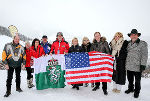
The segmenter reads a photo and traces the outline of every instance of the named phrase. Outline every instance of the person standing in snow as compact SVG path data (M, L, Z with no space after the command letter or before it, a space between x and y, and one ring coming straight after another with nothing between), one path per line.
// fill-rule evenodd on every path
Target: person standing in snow
M26 41L25 45L26 59L26 65L25 65L27 73L27 82L28 88L30 88L34 87L33 82L33 74L32 76L33 69L31 67L31 62L32 64L31 60L32 62L31 55L31 51L30 46L31 48L30 43L29 41Z
M54 54L63 54L68 53L69 49L69 45L68 42L65 41L63 37L63 33L62 32L58 32L56 38L57 36L56 41L54 41L51 47L50 55L51 53L51 56L54 51Z
M127 35L131 38L131 42L130 40L127 48L127 52L128 51L126 62L127 76L127 78L129 83L128 88L129 89L124 92L127 94L128 94L132 92L134 92L134 98L138 98L140 93L141 87L141 73L145 70L147 62L148 56L148 47L146 42L142 40L139 39L139 36L141 36L141 33L137 33L139 32L135 29L132 29L131 33L130 33ZM135 77L135 89L134 87L134 83L133 85L134 79Z
M91 51L96 51L108 54L110 54L110 49L108 43L109 42L107 42L105 37L101 37L101 36L100 32L95 32L94 35L94 39L91 47ZM103 87L102 87L104 94L104 95L108 95L107 88L107 82L102 82ZM96 91L98 88L99 90L100 82L96 82L95 85L95 86L92 90L92 91Z
M124 40L123 35L121 32L117 32L114 37L110 43L111 49L111 54L114 58L115 56L115 61L114 65L113 72L112 80L114 81L113 84L113 89L112 91L116 93L120 93L121 89L121 86L124 85L125 85L126 77L126 73L125 64L127 55L127 51L128 41L126 40Z
M81 46L79 46L78 39L77 38L73 38L72 41L72 45L69 49L69 52L67 53L78 52L83 52L83 50ZM75 87L78 91L79 90L79 86L83 86L83 84L75 84L71 85L74 86L72 88L74 89Z
M31 57L34 58L38 58L45 55L44 49L43 48L40 44L40 40L36 38L32 41L31 52Z
M90 41L88 37L84 37L82 41L82 45L81 46L83 50L83 52L90 52L91 45ZM85 83L85 87L88 87L88 83ZM94 83L93 82L91 86L94 87Z
M17 33L15 37L14 35L13 42L6 44L2 53L2 60L5 65L5 67L7 71L7 80L6 84L7 90L5 95L4 96L4 97L8 97L11 93L11 88L13 76L14 71L15 69L16 79L16 91L21 92L22 92L22 89L20 88L21 80L21 74L20 76L21 70L21 66L23 62L23 68L22 66L23 70L25 68L26 60L26 55L24 49L24 48L21 44L20 46L19 40L20 42L20 38Z
M47 56L50 52L51 48L51 44L47 42L49 41L47 41L48 39L46 35L45 34L42 38L41 46L44 48L44 51Z

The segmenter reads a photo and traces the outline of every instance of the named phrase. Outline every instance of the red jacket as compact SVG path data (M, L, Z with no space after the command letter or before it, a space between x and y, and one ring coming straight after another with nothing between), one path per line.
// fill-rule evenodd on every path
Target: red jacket
M64 40L63 38L61 42L60 43L60 45L58 39L55 40L57 41L54 41L51 47L51 49L50 53L52 53L54 51L55 54L58 54L58 50L59 50L59 54L61 54L68 53L69 49L69 45L68 42L64 41Z
M26 63L25 67L31 67L31 63L30 65L31 61L31 53L30 49L25 49L26 55Z
M43 48L40 44L37 49L38 50L35 50L33 45L31 48L32 52L31 50L31 56L35 57L33 58L38 58L42 56L43 55L45 55L45 53Z

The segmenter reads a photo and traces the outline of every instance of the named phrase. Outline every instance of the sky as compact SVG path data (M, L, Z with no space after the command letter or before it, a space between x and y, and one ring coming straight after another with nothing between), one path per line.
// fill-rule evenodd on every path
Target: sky
M79 38L79 42L81 42L83 37L85 36L89 37L92 42L94 32L100 32L102 36L106 37L108 41L112 41L111 40L116 32L123 32L125 39L129 40L127 33L131 32L132 29L135 28L142 34L141 38L149 43L150 33L149 35L150 19L150 0L0 0L0 25L6 27L10 25L15 25L18 29L20 33L32 38L41 38L43 34L48 36L51 42L55 40L56 34L58 32L63 32L66 40L70 42L73 37Z

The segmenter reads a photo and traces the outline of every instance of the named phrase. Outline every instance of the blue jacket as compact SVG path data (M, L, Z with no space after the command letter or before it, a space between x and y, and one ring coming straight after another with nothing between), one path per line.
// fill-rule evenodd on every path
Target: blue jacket
M45 54L49 54L51 49L51 44L48 43L48 42L45 44L44 45L42 41L41 44L41 45L44 49Z

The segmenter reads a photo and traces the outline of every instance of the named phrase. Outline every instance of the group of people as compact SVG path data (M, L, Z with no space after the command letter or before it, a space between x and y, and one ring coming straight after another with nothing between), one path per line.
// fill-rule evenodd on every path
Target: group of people
M20 86L21 81L20 76L21 71L21 67L27 70L27 82L28 88L30 88L34 87L33 83L33 77L32 72L34 71L31 67L33 63L33 58L38 58L42 56L56 54L65 54L73 52L85 52L96 51L112 55L115 59L113 69L113 74L112 78L113 82L113 87L112 91L116 93L120 93L122 85L125 85L126 81L126 75L127 73L127 78L129 83L128 88L125 92L127 94L134 92L134 98L138 98L140 93L141 87L141 74L143 70L145 70L147 62L148 56L148 47L146 42L141 40L139 38L141 34L136 29L132 29L131 33L127 35L132 39L129 41L125 40L122 33L120 32L115 33L115 34L111 42L109 44L106 40L106 38L101 36L100 32L95 32L93 42L91 43L88 37L84 37L82 41L82 45L80 47L78 41L78 39L73 37L71 46L69 48L69 43L65 40L62 32L58 32L56 36L56 40L51 44L47 42L48 38L45 34L42 38L42 42L40 42L40 40L36 38L32 41L32 45L27 41L24 48L19 42L20 39L18 35L14 36L13 42L6 44L3 51L2 56L2 60L8 72L7 76L6 87L7 88L6 93L3 97L8 97L11 93L11 86L13 77L13 73L15 69L16 77L16 91L21 92L22 92L22 90ZM96 82L91 84L93 88L92 91L94 91L98 90L100 86L100 82ZM108 95L107 88L107 82L102 82L102 87L104 94L104 95ZM75 89L79 90L79 86L83 86L83 85L83 84L74 84L72 88ZM88 83L84 84L85 87L89 86L88 85ZM135 78L135 82L134 84L134 80Z

